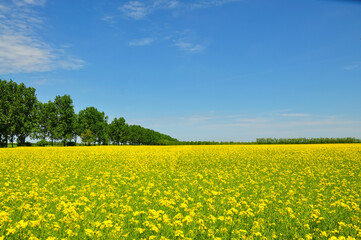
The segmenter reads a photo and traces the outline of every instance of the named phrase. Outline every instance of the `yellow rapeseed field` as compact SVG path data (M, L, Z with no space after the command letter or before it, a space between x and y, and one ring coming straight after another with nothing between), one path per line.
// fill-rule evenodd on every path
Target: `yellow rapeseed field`
M356 144L324 145L252 145L226 146L143 146L57 147L0 149L0 239L172 239L361 239L361 144Z

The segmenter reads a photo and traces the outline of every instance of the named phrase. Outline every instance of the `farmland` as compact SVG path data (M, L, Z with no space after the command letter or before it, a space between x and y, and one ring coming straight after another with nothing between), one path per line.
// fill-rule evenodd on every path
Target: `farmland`
M326 145L269 145L197 146L114 146L88 147L43 147L0 149L0 239L187 239L361 239L361 144L330 144Z

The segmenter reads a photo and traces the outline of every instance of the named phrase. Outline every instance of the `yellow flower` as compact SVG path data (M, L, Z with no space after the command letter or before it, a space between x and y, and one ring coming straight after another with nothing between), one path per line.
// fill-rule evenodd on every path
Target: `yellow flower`
M27 239L30 240L40 240L35 236L31 236Z
M26 228L28 224L28 222L23 221L25 220L20 220L16 225L17 228Z
M90 237L92 237L94 235L94 231L91 229L85 229L85 234Z
M261 237L262 235L262 233L258 232L257 233L256 231L255 236L257 236Z
M158 233L160 231L158 227L157 226L153 224L152 226L151 224L150 230Z
M71 229L68 229L65 231L69 237L76 236L77 234L78 233L74 233Z
M142 234L145 230L144 228L137 228L137 231Z
M103 226L107 228L109 228L113 227L113 222L110 220L107 220L103 221Z
M307 234L306 236L306 240L312 240L313 238L312 234Z
M17 230L13 228L9 228L8 230L7 228L7 232L6 235L14 234L16 231Z
M189 224L190 223L193 221L192 216L191 218L188 214L185 218L184 216L183 222L185 222Z
M175 236L175 237L179 237L184 238L184 234L182 230L177 230L174 232Z

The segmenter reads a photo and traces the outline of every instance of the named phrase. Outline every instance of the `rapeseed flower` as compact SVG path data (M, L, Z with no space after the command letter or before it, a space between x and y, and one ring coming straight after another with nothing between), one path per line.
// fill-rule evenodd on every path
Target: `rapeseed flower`
M171 146L165 147L143 146L51 148L26 148L0 149L0 239L87 239L194 239L334 239L354 240L361 238L360 197L361 181L361 146L357 144L329 145L213 146Z

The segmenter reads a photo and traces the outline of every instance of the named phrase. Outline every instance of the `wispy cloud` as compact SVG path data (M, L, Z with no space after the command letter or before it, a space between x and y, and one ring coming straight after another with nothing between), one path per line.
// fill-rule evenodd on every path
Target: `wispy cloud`
M180 6L180 2L179 1L171 0L155 0L153 3L153 8L156 9L174 9Z
M4 34L0 36L0 73L7 73L25 72L42 71L46 71L50 70L53 56L49 47L43 43L36 40L30 37L21 35L21 34L16 35Z
M294 117L292 118L299 117L309 117L310 115L311 114L303 113L283 113L278 115L281 115L279 116L286 117Z
M187 5L190 9L194 10L196 9L212 7L217 6L221 6L230 3L235 2L239 2L243 0L201 0L193 3L191 3L188 5Z
M261 137L274 137L279 138L283 137L287 138L298 137L358 137L361 133L361 120L338 116L318 115L307 114L307 119L302 116L286 118L277 114L261 114L256 116L251 114L224 115L215 113L210 114L203 114L186 116L172 117L155 118L132 120L137 123L169 134L181 140L206 140L229 141L253 141Z
M207 8L221 6L229 3L243 1L241 0L198 0L189 2L185 1L169 0L132 0L124 3L117 9L120 10L120 15L115 14L109 15L105 15L101 20L114 24L119 17L122 16L132 20L140 21L145 19L149 20L151 16L159 11L165 11L169 12L174 16L179 16L185 12L192 11L203 8ZM188 54L192 54L204 52L207 47L207 44L205 44L195 37L195 33L190 34L188 29L182 31L178 30L172 33L168 32L165 34L157 34L150 31L149 35L156 36L157 41L164 41L169 43L166 45L175 47L181 51ZM154 42L154 38L148 37L143 39L127 41L129 46L143 46L148 45ZM169 30L173 27L168 25L165 29ZM157 26L157 31L161 27ZM142 29L143 35L144 33L144 29ZM154 22L152 22L153 26L154 28Z
M129 46L144 46L149 45L155 41L157 39L153 38L141 38L143 39L139 39L133 40L129 42Z
M361 62L353 62L353 63L349 65L344 67L343 69L346 70L357 70L361 69Z
M32 5L43 6L45 5L46 1L47 0L13 0L14 4L18 6Z
M189 29L187 29L176 33L172 36L173 46L177 47L180 50L186 53L190 54L203 52L206 48L206 45L199 43L199 40L196 35L195 32Z
M44 26L44 19L37 14L32 8L34 6L42 6L47 2L44 0L18 0L0 5L0 73L5 74L5 73L40 72L50 71L57 68L68 69L77 69L83 67L84 63L82 60L67 55L64 50L52 47L42 39L38 33Z
M103 21L110 23L115 23L116 21L117 16L113 15L105 15L100 19Z
M192 43L180 40L181 41L176 41L174 44L174 46L178 47L181 50L188 53L195 53L203 51L205 48L205 47L199 44Z
M126 16L137 20L141 19L148 15L152 10L152 8L148 6L147 6L141 2L137 1L130 1L122 6L120 9Z
M183 11L200 9L201 8L205 8L224 5L228 3L242 1L240 0L199 0L192 3L188 3L183 1L169 0L153 0L149 1L130 1L124 4L119 8L123 13L124 15L133 19L138 20L142 19L149 15L154 13L160 10L183 10Z
M221 6L229 3L243 1L241 0L197 0L192 2L172 0L132 0L124 3L118 8L120 11L120 15L115 14L109 15L105 15L101 20L114 24L119 17L122 16L132 20L140 21L145 19L150 20L152 15L157 13L159 11L167 11L173 14L171 16L179 16L182 12L192 11L203 8L207 8ZM154 37L149 37L138 39L128 40L128 46L143 46L152 44L155 39L166 42L165 46L172 46L187 54L192 54L201 53L205 51L208 45L196 37L196 34L188 29L182 30L171 30L172 26L167 25L163 30L159 31L160 26L154 27L155 23L150 21L145 21L145 23L152 22L153 25L150 28L149 35ZM142 28L142 33L144 36L144 28ZM156 27L156 32L152 31ZM165 34L164 31L168 31Z

